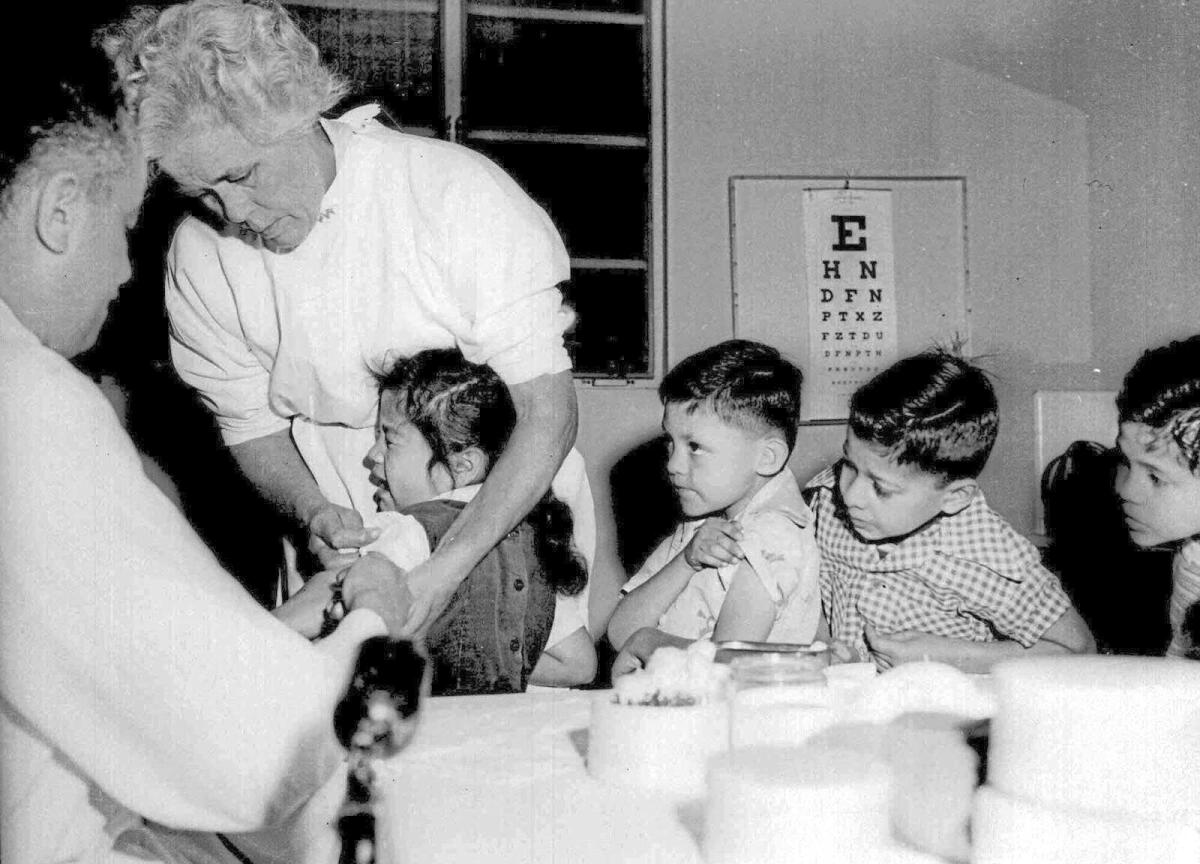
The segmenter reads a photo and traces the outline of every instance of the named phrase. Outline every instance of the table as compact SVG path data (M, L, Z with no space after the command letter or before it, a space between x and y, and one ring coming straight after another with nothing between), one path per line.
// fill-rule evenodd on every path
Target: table
M509 695L442 697L425 700L417 732L409 746L382 770L379 787L385 802L385 817L401 848L396 864L448 864L486 861L490 864L545 864L601 862L702 862L697 839L701 815L697 803L680 802L658 795L606 787L587 775L585 759L591 700L604 697L596 692L563 690Z

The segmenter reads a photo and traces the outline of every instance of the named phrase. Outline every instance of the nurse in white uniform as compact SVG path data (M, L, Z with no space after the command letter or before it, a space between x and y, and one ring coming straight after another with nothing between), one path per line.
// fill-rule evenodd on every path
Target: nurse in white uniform
M211 211L212 219L187 218L173 238L166 269L173 360L181 375L211 408L241 470L270 500L309 531L311 547L328 568L349 560L345 553L374 539L360 515L375 509L364 458L373 441L377 397L371 371L423 348L458 346L470 361L492 365L510 387L520 416L510 444L476 497L429 560L407 572L414 599L410 630L418 633L438 615L470 568L523 517L549 486L573 509L578 550L591 563L596 527L583 460L573 448L578 411L563 333L572 320L556 286L570 276L567 252L545 213L501 170L478 154L452 144L393 132L375 121L370 106L333 121L319 117L343 96L344 85L320 64L316 50L281 10L228 0L195 0L140 19L110 44L123 68L127 100L138 114L148 158ZM587 625L587 594L561 613Z

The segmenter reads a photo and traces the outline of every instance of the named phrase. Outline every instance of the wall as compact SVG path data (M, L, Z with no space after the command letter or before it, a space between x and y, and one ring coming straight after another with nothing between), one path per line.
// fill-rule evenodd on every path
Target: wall
M971 350L994 375L1002 413L1001 435L983 482L992 503L1025 532L1032 528L1035 496L1032 397L1036 389L1111 389L1141 347L1173 333L1200 330L1189 313L1197 253L1196 162L1197 125L1195 39L1163 34L1152 56L1132 57L1124 50L1127 31L1175 34L1181 22L1147 15L1145 5L1019 0L996 12L968 2L899 2L895 0L666 0L668 365L731 334L728 180L734 174L961 175L966 177ZM631 389L581 392L581 448L589 460L601 515L602 564L594 590L593 617L606 617L620 576L612 565L606 474L625 451L657 433L660 409L652 391ZM804 479L836 455L844 432L839 426L803 428L792 467ZM1184 81L1157 90L1164 74ZM1130 307L1130 286L1145 303Z

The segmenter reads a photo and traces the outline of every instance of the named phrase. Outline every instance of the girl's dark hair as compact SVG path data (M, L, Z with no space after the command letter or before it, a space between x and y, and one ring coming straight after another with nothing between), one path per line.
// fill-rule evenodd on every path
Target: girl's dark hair
M440 464L449 471L449 456L475 446L486 455L490 469L505 447L516 424L516 410L508 388L491 367L467 361L457 349L430 349L400 360L383 373L376 375L381 395L393 394L396 407L424 437L432 452L428 469ZM535 529L537 555L550 585L558 593L570 596L580 594L587 582L586 566L572 544L573 520L569 508L548 490L526 517Z

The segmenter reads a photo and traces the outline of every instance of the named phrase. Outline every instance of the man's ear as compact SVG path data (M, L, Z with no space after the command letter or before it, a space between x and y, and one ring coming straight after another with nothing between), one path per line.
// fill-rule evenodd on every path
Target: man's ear
M786 442L782 437L771 434L761 440L760 445L759 457L756 466L756 471L760 476L769 477L779 473L786 465L790 454Z
M67 170L53 172L45 181L35 195L36 211L35 229L40 242L50 251L59 254L69 251L76 239L85 218L87 204L86 191L77 173Z
M488 466L488 459L486 455L480 448L471 446L449 455L448 461L455 488L482 482L487 472Z
M950 481L942 490L941 512L946 515L953 515L964 509L973 499L979 488L977 481L973 478L966 478Z

